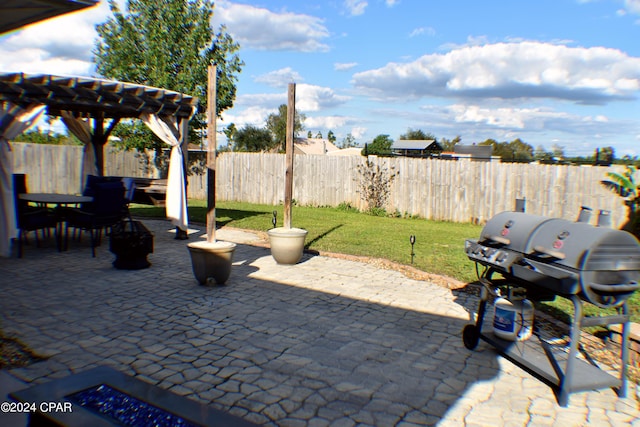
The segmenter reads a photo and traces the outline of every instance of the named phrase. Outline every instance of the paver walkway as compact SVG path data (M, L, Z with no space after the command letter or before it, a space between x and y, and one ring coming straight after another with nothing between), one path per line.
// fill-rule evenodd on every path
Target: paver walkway
M167 221L143 220L155 235L155 252L150 256L151 268L129 272L113 268L106 241L93 259L87 242L71 242L69 252L58 253L53 246L43 248L27 247L24 259L0 259L0 324L5 332L15 335L37 352L50 358L9 373L26 382L41 383L100 365L108 365L149 382L260 424L275 426L411 426L415 425L468 426L617 426L632 425L640 416L636 397L619 399L611 389L573 394L568 408L559 407L550 388L504 359L483 342L473 353L462 346L461 330L477 307L477 298L368 264L327 257L306 255L299 265L278 266L265 248L249 245L255 235L221 228L217 238L238 242L231 276L226 286L199 286L193 276L185 241L174 240Z

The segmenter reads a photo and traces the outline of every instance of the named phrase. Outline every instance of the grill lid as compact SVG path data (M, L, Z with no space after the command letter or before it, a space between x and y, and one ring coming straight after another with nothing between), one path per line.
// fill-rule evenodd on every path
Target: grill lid
M522 253L526 253L527 242L535 230L539 228L544 223L551 220L552 218L527 214L519 212L511 212L507 211L498 214L491 218L486 224L481 233L480 242L485 244L496 243L502 245L506 248Z
M580 271L640 271L640 245L634 236L624 231L600 227L595 227L585 223L579 223L557 218L547 221L535 230L528 242L523 252L529 256L553 261L557 265Z

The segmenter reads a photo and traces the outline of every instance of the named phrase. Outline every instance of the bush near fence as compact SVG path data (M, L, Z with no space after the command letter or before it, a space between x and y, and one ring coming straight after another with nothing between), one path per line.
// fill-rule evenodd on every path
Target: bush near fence
M370 157L372 161L382 164L398 173L392 184L388 212L437 220L482 223L501 211L514 209L516 199L526 199L526 211L533 214L573 219L577 218L581 206L588 206L594 209L593 223L599 209L611 211L614 226L621 226L626 220L626 209L621 199L604 188L600 183L608 170L623 168L618 166L602 167L459 161L400 157L396 158L380 158ZM220 201L237 201L273 205L282 203L284 195L285 156L281 154L257 153L225 153L218 154L216 166L216 198ZM294 198L297 204L316 206L336 206L345 202L364 211L367 207L358 194L359 179L357 166L365 160L359 156L348 157L332 156L297 155L294 166ZM13 143L14 172L27 174L30 191L81 193L81 169L82 147ZM107 146L105 150L105 175L159 178L158 172L147 171L135 152L121 152ZM206 199L207 175L191 175L188 180L189 198Z

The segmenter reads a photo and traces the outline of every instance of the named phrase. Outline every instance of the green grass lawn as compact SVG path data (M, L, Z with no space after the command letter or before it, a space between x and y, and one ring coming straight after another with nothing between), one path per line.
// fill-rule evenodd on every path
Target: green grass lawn
M464 223L443 222L414 218L397 218L374 216L348 209L293 206L292 225L309 231L306 242L308 248L314 250L381 258L407 265L411 265L411 251L410 236L415 235L413 266L425 272L444 275L465 282L472 282L476 280L475 264L468 259L464 251L464 243L466 238L478 238L483 226ZM250 230L266 231L272 227L273 210L277 211L278 226L282 226L283 212L282 206L259 205L236 202L218 202L216 210L218 227L228 226ZM204 223L206 216L206 201L189 200L190 221ZM562 313L572 313L572 303L562 298L557 298L553 303L545 303L543 309L562 317ZM164 208L142 205L132 205L132 215L144 217L165 217ZM640 322L640 292L636 292L631 300L632 321ZM587 303L585 309L590 314L603 314L601 310Z

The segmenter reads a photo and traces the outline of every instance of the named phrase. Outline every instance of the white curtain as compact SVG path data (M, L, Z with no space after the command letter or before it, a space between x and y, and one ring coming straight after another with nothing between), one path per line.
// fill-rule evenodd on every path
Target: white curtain
M187 198L185 182L183 153L180 145L181 141L181 137L176 118L172 116L158 116L147 113L143 113L140 118L162 141L172 146L169 165L166 200L166 212L167 218L171 219L172 223L183 231L187 231L188 225Z
M39 119L45 109L45 105L31 105L25 109L7 102L0 102L0 213L3 219L0 225L0 256L9 257L11 248L11 239L17 236L13 188L13 160L9 141L25 131Z
M61 111L62 120L68 130L84 144L81 174L81 188L84 188L87 175L98 175L98 171L96 163L95 151L93 146L91 143L92 138L91 127L88 119L83 119L75 117L71 111Z

